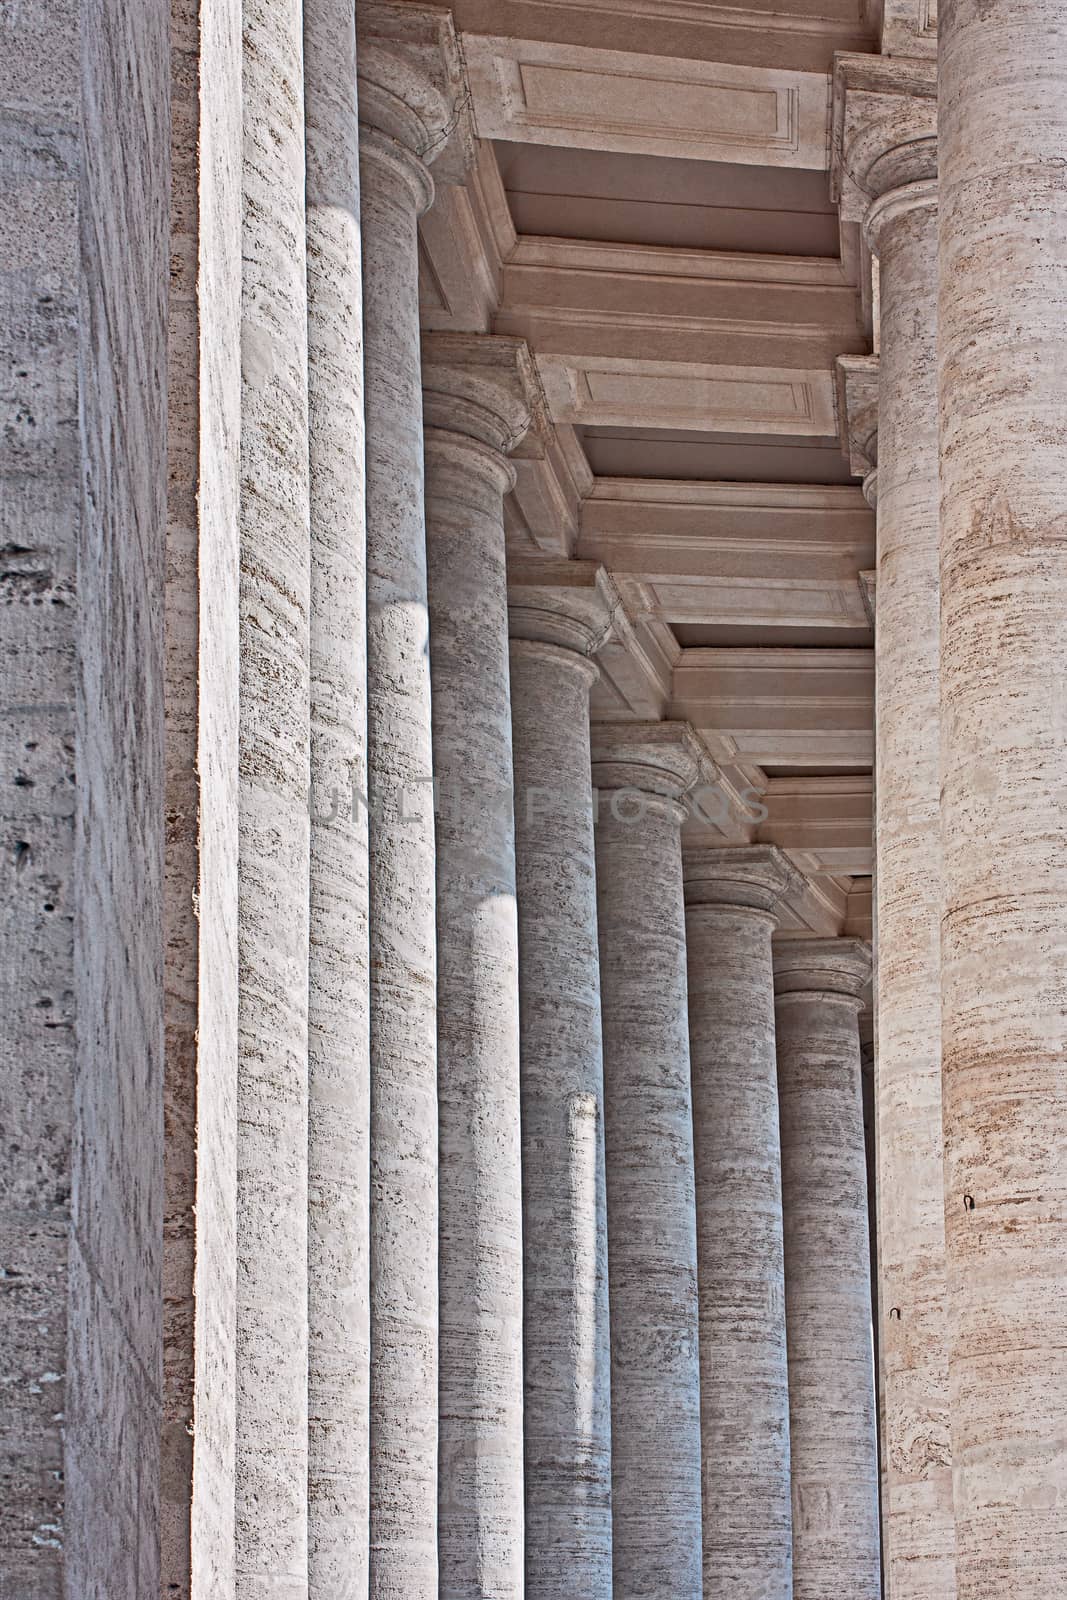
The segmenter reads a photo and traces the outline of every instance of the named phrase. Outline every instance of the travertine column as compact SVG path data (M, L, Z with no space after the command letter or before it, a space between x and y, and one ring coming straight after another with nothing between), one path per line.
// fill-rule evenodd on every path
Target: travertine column
M842 201L846 214L863 220L868 241L879 261L881 352L877 367L878 537L876 663L877 1062L876 1066L879 1370L883 1399L883 1537L888 1600L948 1600L956 1594L949 1421L941 1102L938 468L936 343L937 243L934 65L840 56L836 75L845 132L841 152L850 176Z
M870 969L870 947L855 939L787 939L775 948L776 1026L781 1135L793 1521L793 1600L881 1600L881 1577L867 1181L860 1070L858 1015Z
M511 726L503 497L515 479L506 455L543 416L543 401L531 356L521 339L438 333L423 340L423 377L426 424L426 487L434 762L438 788L437 854L440 1335L438 1528L440 1600L487 1596L518 1600L523 1596L522 1229L519 1093L519 996Z
M687 724L596 725L593 730L593 780L598 792L596 859L604 1054L605 1134L611 1339L612 1468L614 1600L660 1600L667 1584L672 1600L700 1600L702 1586L700 1392L692 1103L687 1006L685 915L680 848L681 798L700 776L700 748Z
M463 86L457 45L448 12L372 1L358 8L361 201L364 263L367 546L369 795L375 822L370 834L371 1230L370 1594L377 1600L433 1600L437 1592L437 1163L435 873L418 300L417 219L433 195L428 163L445 148L452 127L463 130Z
M307 334L302 4L299 0L245 0L243 15L242 323L238 929L237 1240L235 1565L238 1600L298 1600L307 1594L307 1294L309 758L309 656L310 546L308 483Z
M308 1588L311 1600L361 1600L368 1583L369 1233L369 1001L366 767L365 535L359 158L354 10L349 0L304 0L311 563L311 788L309 981Z
M791 1600L790 1457L783 1272L782 1209L771 940L777 902L797 880L788 860L773 846L689 851L684 857L697 1213L703 1487L704 1587L709 1597L728 1594L739 1600Z
M1067 13L1057 0L1023 0L1017 5L951 0L939 17L938 69L940 198L938 338L941 462L941 738L943 872L943 1073L951 1411L959 1600L1038 1600L1067 1590L1067 1061L1067 695L1067 451Z
M610 1600L612 1585L609 1341L603 1125L603 1073L588 699L597 670L589 658L609 630L611 597L604 574L587 563L544 562L537 575L560 586L513 590L511 656L520 967L522 1155L523 1169L526 1516L526 1600Z

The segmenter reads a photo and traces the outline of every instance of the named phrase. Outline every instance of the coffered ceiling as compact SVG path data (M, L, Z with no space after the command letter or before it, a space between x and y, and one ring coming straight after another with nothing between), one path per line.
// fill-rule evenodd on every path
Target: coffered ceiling
M875 563L874 520L859 483L874 466L877 366L871 355L877 289L851 213L841 223L830 191L833 53L870 53L877 38L907 40L910 55L928 54L935 18L926 0L888 0L885 12L846 0L755 0L743 6L674 0L461 0L452 7L462 38L479 141L477 164L463 188L443 186L421 227L423 325L522 336L535 354L552 427L521 450L506 522L515 560L567 558L606 567L618 593L622 622L601 653L593 716L608 720L671 717L693 724L731 795L758 795L756 813L734 804L728 837L778 843L807 875L810 901L795 911L797 926L863 932L870 915L873 658L869 585Z

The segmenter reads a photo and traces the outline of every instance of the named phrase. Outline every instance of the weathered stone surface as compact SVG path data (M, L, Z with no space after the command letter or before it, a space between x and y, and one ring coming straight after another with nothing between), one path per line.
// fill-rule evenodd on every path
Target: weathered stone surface
M160 1483L161 1593L178 1598L208 1592L227 1600L234 1588L235 1184L236 1180L238 560L241 233L240 8L236 0L200 5L174 0L171 7L171 262L167 396L166 744L165 969L164 1416Z
M306 231L304 202L303 7L299 0L245 0L243 11L243 145L241 485L241 563L238 1152L237 1156L236 1593L243 1600L302 1600L307 1593L308 1150L309 632L311 561L308 486Z
M867 233L880 261L882 347L879 410L878 607L876 647L878 917L879 921L877 1098L881 1364L884 1390L885 1474L883 1509L889 1593L893 1600L926 1600L955 1594L954 1531L948 1408L941 1096L939 621L936 306L937 223L934 140L925 138L925 177L917 147L910 182L884 191L868 212Z
M939 15L939 266L938 351L940 410L943 1071L950 1392L959 1600L1037 1600L1067 1585L1067 1362L1065 1358L1067 1165L1064 1089L1067 945L1067 703L1062 686L1067 640L1065 405L1067 398L1067 18L1061 6L1040 0L1007 7L994 0L950 0Z
M571 594L561 579L546 592L531 584L512 591L511 679L516 811L516 867L519 922L524 1263L524 1380L526 1503L526 1594L529 1600L609 1600L612 1590L609 1334L604 1159L603 1072L588 695L597 670L587 656L611 624L599 573L594 567Z
M866 1170L857 1019L870 969L870 948L856 939L784 939L774 948L775 1008L781 1136L792 1495L794 1600L880 1600L878 1464L871 1326L872 1312Z
M453 122L463 123L461 64L449 14L406 4L369 4L359 8L361 208L365 321L369 798L376 822L370 834L371 1246L370 1594L377 1600L437 1600L438 1315L435 868L418 293L417 218L434 194L428 163L444 152Z
M604 1052L605 1142L611 1340L612 1466L614 1600L659 1600L668 1572L672 1600L700 1600L702 1588L700 1389L692 1102L687 1001L685 912L682 888L679 799L698 781L701 749L687 724L624 724L593 727L593 781L598 793L596 864Z
M434 764L437 783L438 1085L440 1175L439 1600L481 1595L520 1600L524 1591L522 1363L522 1205L520 1135L518 935L515 896L514 803L503 497L515 479L506 454L543 421L540 386L525 343L511 338L434 334L423 342L428 580Z
M366 626L362 312L355 23L352 5L341 0L304 0L304 52L308 323L309 479L311 539L310 696L311 775L308 1120L309 1147L308 1588L309 1600L361 1600L368 1588L370 1314L369 1310L369 913L366 728Z
M789 1410L785 1323L781 1180L771 941L777 902L795 881L794 869L776 847L755 846L690 852L683 857L687 925L690 1044L692 1067L700 1328L704 1588L709 1597L729 1591L741 1600L792 1600Z

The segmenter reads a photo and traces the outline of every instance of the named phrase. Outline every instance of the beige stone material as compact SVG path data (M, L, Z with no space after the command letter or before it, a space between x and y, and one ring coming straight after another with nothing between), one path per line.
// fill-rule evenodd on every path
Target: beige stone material
M692 1103L687 1006L685 915L682 887L679 802L701 776L701 750L685 724L594 725L592 780L597 791L596 864L604 1056L605 1129L611 1342L612 1461L614 1600L660 1600L667 1572L672 1600L700 1600L702 1590L700 1388Z
M774 952L776 1035L781 1135L792 1496L794 1600L881 1600L878 1468L872 1345L872 1311L866 1164L857 1019L871 967L869 946L853 938L826 940L783 939Z
M1067 967L1067 713L1062 670L1067 647L1067 487L1063 436L1067 370L1067 197L1063 179L1067 121L1067 15L1045 0L1003 7L950 0L938 15L939 262L938 338L941 509L942 1063L950 1391L959 1600L1039 1600L1067 1586L1067 1400L1065 1219L1067 1215L1067 1130L1064 1111L1065 971Z
M243 186L242 284L240 749L236 1417L236 1593L240 1600L302 1600L307 1593L308 1348L307 1190L310 597L311 555L308 490L307 327L303 79L303 7L299 0L246 0L243 11Z
M588 697L597 669L589 658L611 629L610 588L601 570L582 563L530 563L511 593L511 684L516 812L516 870L519 920L524 1269L526 1600L610 1600L612 1593L610 1373L604 1149L603 1069Z
M435 858L418 301L417 217L433 197L430 162L464 160L462 64L447 11L371 1L358 12L361 200L365 326L369 796L375 822L370 834L371 927L371 1249L370 1594L374 1600L437 1600L438 1336Z
M437 784L438 1082L440 1173L439 1600L481 1595L520 1600L524 1591L522 1363L522 1187L520 1133L518 933L515 894L515 837L503 497L515 478L507 456L529 432L544 427L543 400L526 344L512 338L437 333L423 340L428 579L434 763Z
M705 1594L731 1593L739 1600L792 1600L789 1413L784 1290L781 1180L771 938L781 898L796 891L796 873L782 852L770 845L686 852L684 859L697 1215L703 1486L703 1566Z
M876 636L877 804L879 956L877 969L878 1047L876 1073L878 1144L880 1362L884 1397L884 1483L885 1555L891 1600L924 1600L955 1595L951 1454L949 1430L941 1100L940 834L938 493L936 332L937 274L936 148L930 136L912 142L909 167L872 203L866 229L880 265L882 345L878 418L878 624Z
M304 0L304 43L311 558L311 779L308 1117L309 1295L308 1600L360 1600L368 1593L369 1421L369 1131L370 1107L366 703L366 595L359 154L354 11L344 0Z

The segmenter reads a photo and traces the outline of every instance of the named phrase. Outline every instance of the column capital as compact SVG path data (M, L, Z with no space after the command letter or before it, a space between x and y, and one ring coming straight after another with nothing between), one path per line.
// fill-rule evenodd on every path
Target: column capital
M429 434L462 438L505 458L524 445L527 454L537 454L549 427L547 408L534 359L525 341L518 337L459 332L437 331L422 335L422 372L424 419Z
M680 802L715 767L689 723L680 721L635 723L595 723L591 730L594 787L606 790L630 789Z
M414 184L420 190L419 205L422 210L432 201L433 183L428 171L431 165L444 182L460 183L474 158L475 138L466 73L451 12L443 8L412 5L403 0L361 0L356 10L358 61L359 111L365 144L370 151L383 139L394 147L391 154L405 163Z
M869 505L875 506L877 496L877 453L880 362L878 356L843 355L835 360L835 384L838 421L844 450L853 474L863 479L863 491Z
M844 222L864 222L872 209L871 202L921 183L931 185L936 178L936 61L841 53L835 55L832 94L831 153L831 192ZM936 196L936 187L911 195L911 203L930 203ZM877 239L868 240L877 251Z
M683 854L683 874L685 901L688 909L718 906L758 912L774 919L782 902L799 893L803 887L802 875L780 848L772 844L686 850Z
M593 657L612 636L622 612L621 597L607 569L596 562L547 559L521 559L509 563L509 619L511 640L567 650L581 657Z
M790 937L775 942L773 954L776 998L798 994L842 996L862 1006L865 988L871 975L872 959L871 947L865 940L837 937L813 939Z

